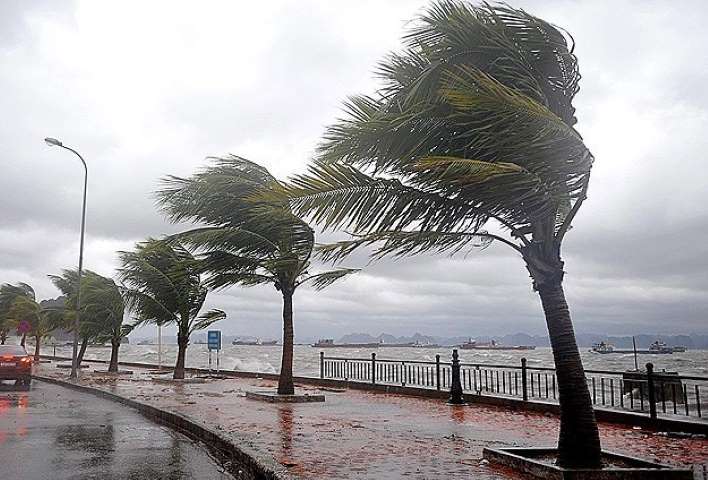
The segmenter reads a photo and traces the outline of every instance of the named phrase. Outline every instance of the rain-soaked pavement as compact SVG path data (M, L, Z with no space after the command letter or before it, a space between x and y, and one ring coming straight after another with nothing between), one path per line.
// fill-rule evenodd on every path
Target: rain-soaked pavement
M136 374L111 377L97 373L82 372L81 383L110 391L135 400L185 415L200 423L217 430L239 445L244 445L264 459L277 461L294 477L305 479L494 479L517 479L519 475L486 463L482 458L482 447L554 445L560 421L555 415L513 410L488 405L450 406L439 400L353 390L320 389L300 384L298 390L326 394L325 403L273 404L245 398L246 390L275 389L275 382L261 379L232 378L202 380L206 383L178 383L156 380L156 376L145 370L134 368ZM672 438L665 434L602 422L600 428L604 448L676 465L697 465L701 472L708 461L708 439L701 437ZM41 367L41 374L66 378L66 374L49 364Z
M93 395L80 393L57 386L35 381L30 391L19 391L4 385L0 386L0 480L55 480L172 479L229 479L234 477L224 473L220 465L211 458L203 446L192 443L187 437L151 422L129 408Z

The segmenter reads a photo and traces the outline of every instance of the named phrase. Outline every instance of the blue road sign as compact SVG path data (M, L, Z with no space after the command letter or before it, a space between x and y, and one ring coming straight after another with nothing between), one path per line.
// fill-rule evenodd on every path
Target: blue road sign
M209 351L214 350L218 351L221 350L221 331L216 330L208 331L207 341Z

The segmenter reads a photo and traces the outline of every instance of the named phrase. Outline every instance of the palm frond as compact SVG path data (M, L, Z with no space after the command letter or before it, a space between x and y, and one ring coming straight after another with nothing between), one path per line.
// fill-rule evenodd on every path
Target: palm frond
M307 276L299 281L298 286L307 283L311 282L316 290L321 290L329 286L339 280L347 276L360 271L360 269L342 268L333 270Z
M495 241L507 241L502 238L485 232L470 233L466 232L412 231L385 231L361 235L355 235L352 239L318 246L317 255L322 261L336 263L340 262L355 251L364 247L374 247L372 254L372 259L380 259L386 256L392 256L397 258L430 252L443 253L454 255L466 249L485 248ZM518 245L513 247L518 249Z

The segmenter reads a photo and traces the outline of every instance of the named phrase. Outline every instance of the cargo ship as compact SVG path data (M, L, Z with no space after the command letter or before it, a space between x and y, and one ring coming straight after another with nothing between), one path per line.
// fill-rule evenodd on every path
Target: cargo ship
M520 350L524 351L529 350L535 350L536 347L531 345L526 345L508 346L499 344L494 340L488 343L479 343L470 339L459 347L464 350Z
M636 349L636 354L671 354L675 352L685 352L687 348L682 346L672 347L667 346L664 342L656 341L650 345L648 349ZM635 353L635 349L617 349L612 345L603 341L593 345L591 349L591 352L602 354L622 354Z
M355 343L339 344L335 344L333 339L319 339L316 343L312 344L312 347L325 348L377 348L382 345L379 343ZM396 346L391 344L388 346Z
M277 340L263 341L259 338L254 341L240 340L233 340L231 345L240 346L272 346L277 345L278 341Z

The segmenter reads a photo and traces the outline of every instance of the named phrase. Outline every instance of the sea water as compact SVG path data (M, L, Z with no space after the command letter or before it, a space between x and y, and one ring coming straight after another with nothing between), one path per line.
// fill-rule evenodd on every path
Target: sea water
M306 345L294 345L294 374L300 376L319 376L319 353L324 350L326 357L370 359L373 351L380 360L387 359L401 361L434 361L438 354L442 362L450 362L453 347L419 348L402 347L368 348L319 348ZM219 355L221 369L267 373L276 373L280 370L281 346L243 346L225 345ZM522 358L526 358L530 367L554 367L551 348L538 347L534 350L522 351L491 351L459 350L460 358L463 363L488 364L518 366ZM708 350L689 350L685 352L662 355L638 354L637 362L641 369L648 362L653 362L655 371L665 370L685 375L708 376ZM581 348L581 355L585 369L621 371L634 368L634 354L599 354L591 352L589 348ZM120 346L120 361L133 362L158 363L158 347L154 345L128 345ZM186 366L205 368L209 367L209 353L206 344L190 344L187 350ZM89 347L85 355L86 359L108 360L110 356L110 347ZM172 365L176 362L177 346L172 344L162 344L162 364ZM56 353L60 356L71 356L71 346L56 346ZM53 346L45 346L42 353L53 354ZM215 367L216 354L212 352L212 362Z

